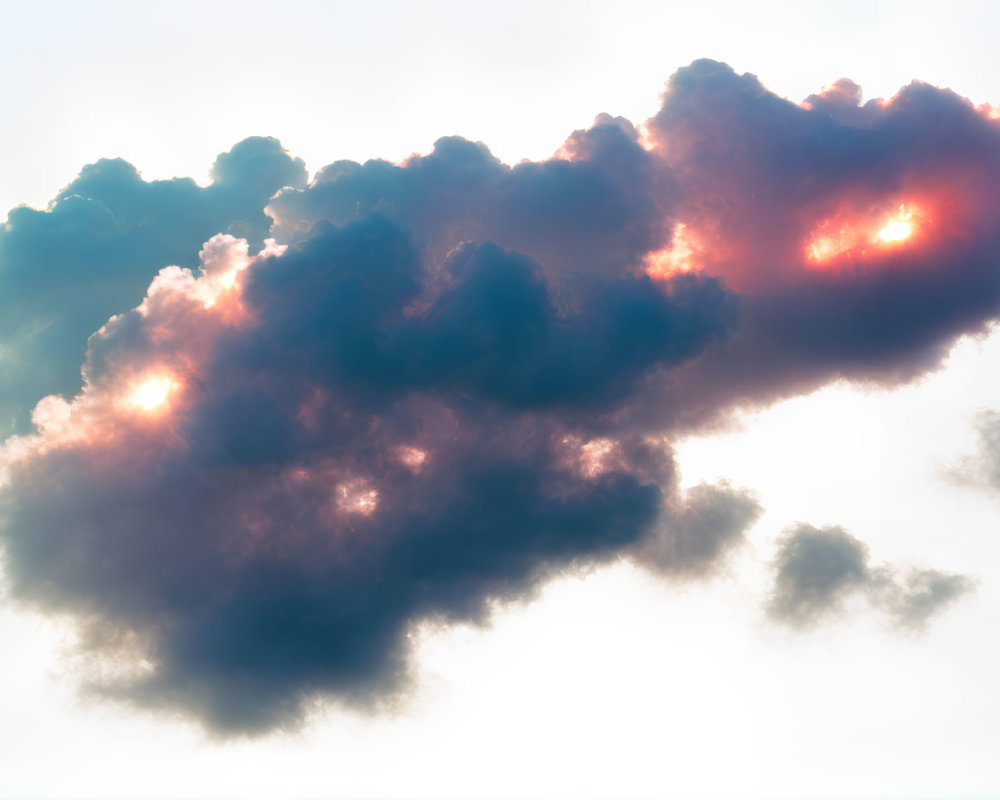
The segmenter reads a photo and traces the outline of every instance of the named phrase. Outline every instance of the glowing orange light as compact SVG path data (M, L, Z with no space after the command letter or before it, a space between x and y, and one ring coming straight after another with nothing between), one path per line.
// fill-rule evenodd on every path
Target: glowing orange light
M639 134L639 144L644 150L653 151L656 149L656 144L647 124L644 122L637 125L636 128Z
M840 215L824 221L814 231L805 248L805 253L808 261L822 263L846 254L856 257L869 255L869 247L899 246L917 233L917 215L913 208L906 205L900 205L898 211L892 215L874 220L869 217L845 221ZM926 217L920 216L921 223L928 221Z
M589 478L597 477L610 468L609 462L617 447L618 443L612 439L600 438L585 442L580 448L580 466L582 474Z
M360 514L367 516L371 514L378 505L378 492L374 489L370 489L355 481L339 485L337 489L338 496L337 504L344 512Z
M144 382L131 394L131 400L133 404L147 411L151 411L163 405L166 401L169 394L178 384L171 379L166 377L153 377Z
M675 224L670 247L649 254L646 269L647 274L654 278L666 278L679 272L686 272L696 268L700 248L693 235L684 222Z
M977 107L977 110L992 120L1000 120L1000 106L993 106L987 102Z
M912 212L901 205L898 215L890 219L887 223L878 233L877 238L882 242L889 243L902 241L910 237L913 232L913 227L911 223Z
M424 463L427 457L427 452L415 447L405 446L400 448L398 452L400 461L415 472L420 470Z
M858 241L857 233L849 226L845 225L836 230L818 235L812 239L807 248L807 256L814 261L824 261L834 257L855 247Z

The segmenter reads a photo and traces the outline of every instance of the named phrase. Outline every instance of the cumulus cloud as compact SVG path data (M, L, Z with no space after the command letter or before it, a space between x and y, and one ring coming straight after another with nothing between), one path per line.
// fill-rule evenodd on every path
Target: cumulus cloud
M993 409L984 409L977 414L974 423L974 429L978 440L975 452L962 458L960 462L947 470L947 476L957 483L995 491L1000 489L1000 411Z
M726 552L743 541L744 533L759 516L762 510L755 496L745 489L736 489L724 483L716 485L702 483L687 490L680 505L669 515L660 531L644 540L638 555L639 562L663 574L690 577L703 577L715 569Z
M636 129L626 120L601 114L590 129L573 132L555 159L507 166L494 157L483 143L474 143L455 136L440 138L429 155L416 155L399 165L373 159L363 165L343 160L321 169L308 187L283 191L268 204L268 212L275 220L273 235L281 242L294 242L312 235L315 226L330 223L340 225L376 212L395 223L434 260L440 260L459 241L487 241L534 257L548 273L586 273L602 276L633 270L646 253L667 244L672 226L673 180L663 161L641 146Z
M112 315L137 305L158 269L170 263L194 268L201 245L219 231L247 238L258 248L268 233L270 219L263 213L267 199L284 186L303 186L307 178L303 162L285 152L274 138L252 137L219 156L212 171L213 183L205 188L186 178L145 182L134 167L121 159L103 159L88 166L50 202L48 209L14 208L0 230L0 431L26 431L31 409L41 397L55 393L71 396L81 387L80 369L88 337Z
M617 557L657 522L675 479L666 448L599 418L620 405L645 370L689 359L733 322L723 289L710 280L682 275L663 288L645 276L583 283L576 308L559 309L549 283L534 261L491 245L459 247L445 263L446 279L428 272L401 229L378 216L328 228L293 250L274 245L251 259L243 241L220 235L204 247L200 274L174 267L161 271L139 308L111 319L89 340L85 390L70 403L51 397L34 411L38 433L9 441L2 525L14 593L46 609L84 615L97 643L135 631L149 644L142 657L156 669L103 688L143 704L180 706L226 732L296 724L317 694L368 704L407 685L407 626L420 617L482 620L489 599L518 595L557 570Z
M807 525L799 525L781 539L775 563L776 571L774 590L768 606L768 613L774 618L797 627L809 626L824 616L838 611L849 594L864 587L868 580L868 547L839 527L817 529Z
M892 622L901 628L920 629L934 616L972 588L975 582L967 576L947 573L932 569L913 569L906 571L887 565L871 566L868 546L839 527L816 528L806 524L798 524L780 539L775 564L774 586L766 611L776 621L798 629L811 627L842 612L846 603L853 598L864 597L887 614Z
M969 576L944 572L933 569L912 569L902 574L895 574L891 569L881 568L873 573L870 593L873 603L884 609L898 626L918 630L924 628L932 617L975 588L977 582Z
M0 530L12 597L80 620L80 648L101 666L91 688L143 706L179 710L226 734L298 726L318 697L372 707L405 690L412 678L406 631L422 618L483 621L493 599L521 597L559 571L629 556L673 577L708 575L742 537L759 510L750 494L722 485L679 491L669 441L744 402L766 402L844 375L892 382L932 367L958 334L978 329L997 313L995 194L999 127L952 93L914 84L890 102L860 105L857 87L845 82L797 107L716 62L697 62L674 76L643 137L629 121L602 114L546 161L505 166L482 144L451 136L402 163L335 161L306 185L304 166L270 139L248 139L217 160L208 188L183 180L145 182L121 160L92 164L44 211L15 209L2 233L4 414L31 416L3 446ZM782 548L772 614L795 625L809 624L861 589L902 622L923 620L967 587L957 578L927 571L905 578L871 569L863 546L845 533L803 529Z
M759 403L817 386L835 377L894 382L909 379L939 365L957 335L981 331L997 313L1000 287L995 278L1000 200L1000 130L996 121L953 92L914 81L888 101L873 100L861 105L858 87L846 80L798 105L768 92L752 74L739 75L725 65L704 59L678 71L669 81L661 110L648 122L650 137L676 180L674 218L684 225L677 247L655 254L654 265L669 271L686 264L720 276L743 294L744 316L740 331L671 382L671 403L657 397L649 413L691 419L734 403Z

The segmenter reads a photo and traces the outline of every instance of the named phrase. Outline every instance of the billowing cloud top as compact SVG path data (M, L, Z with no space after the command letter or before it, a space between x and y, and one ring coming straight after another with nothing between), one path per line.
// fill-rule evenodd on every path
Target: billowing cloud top
M298 725L315 697L371 706L407 687L407 630L421 618L482 620L493 598L516 596L559 569L630 555L668 575L706 575L759 512L752 496L721 485L679 492L668 440L743 403L776 399L840 376L896 381L934 366L958 334L979 330L998 313L1000 123L949 92L914 83L891 101L859 104L859 89L846 80L796 106L716 62L698 61L671 78L661 111L639 132L626 120L602 115L546 162L504 166L482 145L451 136L402 164L335 162L306 183L303 165L270 139L247 139L217 161L209 188L181 180L147 183L124 161L103 161L86 169L44 212L16 208L0 235L4 409L16 431L3 447L2 538L13 597L80 620L83 647L100 663L93 688L149 707L181 709L226 733ZM835 602L850 582L896 586L894 614L923 619L914 593L871 571L850 537L801 533L782 556L772 614L797 623ZM815 588L803 552L826 546L856 565Z

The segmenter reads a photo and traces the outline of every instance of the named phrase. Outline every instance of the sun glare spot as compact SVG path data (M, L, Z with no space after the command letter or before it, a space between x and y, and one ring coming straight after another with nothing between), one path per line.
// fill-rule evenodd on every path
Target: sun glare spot
M842 255L857 257L869 255L872 247L879 248L895 246L907 241L917 233L917 214L910 206L900 205L898 211L891 215L877 218L868 217L847 218L843 215L838 215L823 221L815 229L805 248L805 254L808 261L821 265ZM928 221L926 217L919 215L920 222Z
M580 468L584 476L588 478L596 478L610 468L610 462L618 446L616 441L606 438L599 438L584 443L580 448Z
M649 254L646 272L653 278L665 279L679 272L687 272L696 268L699 251L699 246L694 236L685 223L677 223L674 229L670 247Z
M370 489L354 480L337 486L337 504L341 510L351 513L361 514L366 516L371 514L376 509L378 502L378 492L374 489Z
M809 258L814 261L825 261L853 248L857 242L857 235L850 227L844 226L836 230L816 236L811 241L807 249Z
M424 463L427 457L426 451L410 446L405 446L400 448L398 452L399 460L406 466L415 472L420 470Z
M910 237L913 232L913 227L911 223L912 212L901 206L897 215L889 219L885 225L879 232L877 237L879 241L886 243L900 242Z
M131 397L133 404L147 411L155 410L165 403L169 394L178 384L171 379L164 377L155 377L145 381L134 391Z

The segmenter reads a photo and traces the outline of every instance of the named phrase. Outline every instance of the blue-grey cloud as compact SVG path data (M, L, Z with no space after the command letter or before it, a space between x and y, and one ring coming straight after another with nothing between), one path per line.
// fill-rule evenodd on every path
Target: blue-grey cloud
M151 706L170 705L186 709L220 731L258 731L297 723L315 694L368 704L408 684L407 627L421 617L482 620L490 599L518 595L559 569L616 558L657 526L675 483L669 452L605 417L625 401L645 372L687 360L734 324L737 310L717 281L688 275L662 285L645 277L581 278L574 307L560 308L552 286L535 261L492 245L462 246L432 272L401 229L378 215L320 231L296 248L248 259L241 241L220 236L205 247L201 278L176 268L162 272L141 307L111 320L91 338L85 367L87 389L72 405L49 399L34 414L42 438L19 440L31 453L11 456L3 506L6 555L14 594L48 610L75 613L89 622L89 642L152 634L145 656L154 672L101 689ZM144 408L143 390L148 381L163 381L163 407ZM242 267L228 289L224 277Z
M276 222L272 234L281 242L294 242L311 235L316 224L343 224L377 212L397 225L435 260L441 260L459 241L488 241L533 257L550 273L583 273L605 275L633 270L647 253L668 243L673 221L671 211L675 198L670 173L660 159L642 147L636 130L627 120L600 115L590 129L573 132L558 158L509 166L496 159L484 145L453 136L439 139L430 154L412 157L400 166L377 160L362 164L342 160L320 170L309 187L281 192L267 207Z
M883 567L874 570L869 591L870 600L889 615L891 621L901 628L919 631L926 627L930 619L976 588L977 581L970 576L946 572L935 569L911 569L904 572Z
M711 413L735 402L765 402L842 377L890 383L908 380L939 365L957 336L983 331L1000 307L997 255L1000 237L1000 124L957 94L915 81L890 100L861 102L857 86L846 80L799 106L766 90L753 75L736 73L723 63L701 60L679 71L668 84L662 109L648 122L651 135L675 179L674 218L686 223L694 252L692 262L743 292L744 319L737 334L686 370L651 412L689 420L694 411ZM886 244L878 235L902 206L912 230L910 238Z
M402 164L334 162L307 184L304 166L272 139L248 139L218 158L208 188L183 179L146 182L124 161L90 165L45 211L14 209L0 235L2 410L24 433L4 445L0 530L13 598L80 620L82 649L98 660L121 656L131 668L105 671L95 690L145 706L180 710L221 733L258 732L301 724L315 698L331 697L370 708L406 689L412 677L406 631L423 618L483 621L493 599L520 597L558 571L630 556L671 577L707 575L742 537L760 510L751 495L721 485L680 492L668 441L744 402L768 402L843 376L893 382L933 367L958 335L981 328L998 310L997 240L1000 128L955 95L917 83L889 103L861 105L849 81L797 107L716 62L698 62L676 74L643 137L629 121L602 115L548 160L505 166L482 144L450 136ZM803 529L782 544L772 614L794 625L809 625L860 589L902 623L919 622L967 588L960 578L930 571L903 578L870 568L864 547L844 532ZM875 243L867 229L900 204L912 203L917 231L907 243Z
M802 629L814 626L843 612L847 602L854 598L864 598L887 614L892 623L902 628L921 629L937 614L974 587L975 581L968 576L948 573L933 569L912 569L905 571L890 565L871 565L868 546L839 527L815 528L806 524L799 524L786 532L780 540L774 564L775 572L774 587L766 609L770 617L779 623Z
M686 490L682 501L664 521L663 527L655 534L644 539L638 554L640 563L668 576L703 577L718 568L724 554L742 541L746 531L759 516L762 510L756 496L744 489L736 489L724 483L715 485L703 483Z

